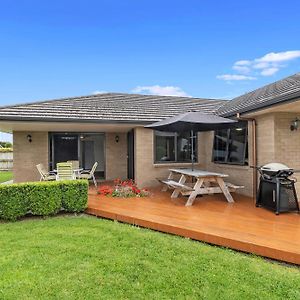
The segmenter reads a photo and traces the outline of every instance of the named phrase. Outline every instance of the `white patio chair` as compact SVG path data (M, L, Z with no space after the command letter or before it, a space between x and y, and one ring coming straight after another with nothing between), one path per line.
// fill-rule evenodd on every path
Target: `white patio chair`
M79 168L79 161L77 160L69 160L66 162L71 163L72 163L73 170L78 170Z
M57 163L57 169L56 180L75 180L76 178L74 174L73 169L72 163L64 162L60 163Z
M46 170L43 164L40 164L36 165L38 171L41 177L40 176L40 181L47 181L56 180L56 174L54 172L50 172L46 171Z
M92 179L96 189L97 187L97 182L95 178L95 175L94 174L98 165L98 162L95 162L91 170L84 170L81 172L80 173L77 178L80 179L85 179L90 180Z

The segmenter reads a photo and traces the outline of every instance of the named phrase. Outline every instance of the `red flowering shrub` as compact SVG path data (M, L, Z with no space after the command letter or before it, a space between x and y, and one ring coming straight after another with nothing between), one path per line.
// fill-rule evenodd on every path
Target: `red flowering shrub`
M108 195L112 194L113 190L113 187L109 186L101 186L98 191L98 194L107 196Z
M149 191L146 189L139 189L136 184L133 180L126 180L122 181L121 179L115 179L114 182L114 186L101 186L98 192L98 194L107 196L118 197L145 197L150 195Z

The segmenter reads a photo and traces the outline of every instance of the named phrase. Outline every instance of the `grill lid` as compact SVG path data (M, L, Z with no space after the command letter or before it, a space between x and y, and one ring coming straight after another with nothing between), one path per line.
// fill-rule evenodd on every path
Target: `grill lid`
M277 172L283 170L288 170L288 171L292 169L287 166L283 164L279 163L270 163L268 164L267 164L261 167L261 170L266 171L273 172Z

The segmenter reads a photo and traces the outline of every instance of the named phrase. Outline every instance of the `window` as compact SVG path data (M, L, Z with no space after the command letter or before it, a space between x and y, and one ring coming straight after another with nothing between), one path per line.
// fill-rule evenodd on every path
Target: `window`
M219 163L246 165L248 164L248 140L247 123L241 123L239 127L232 128L228 129L224 129L215 131L214 143L213 148L213 161Z
M162 132L156 131L155 134L155 141L154 145L155 149L155 163L180 162L192 162L191 134L189 132L179 133ZM197 138L195 134L194 139L194 157L195 157L194 161L197 161Z

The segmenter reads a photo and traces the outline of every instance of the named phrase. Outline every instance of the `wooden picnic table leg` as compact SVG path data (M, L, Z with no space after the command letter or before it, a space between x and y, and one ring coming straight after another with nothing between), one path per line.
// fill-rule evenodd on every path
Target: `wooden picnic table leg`
M224 195L229 203L234 203L234 201L231 194L230 193L223 179L224 178L218 177L216 177L216 180L218 184Z
M195 190L193 191L192 191L185 205L186 206L191 206L193 203L198 194L200 188L201 188L204 181L204 179L202 178L198 178L193 188Z
M169 180L173 179L174 175L172 171L171 170L167 179ZM168 189L169 188L168 185L164 185L161 191L164 192L166 192Z
M171 198L177 198L179 195L181 190L180 188L176 188L173 192L171 196ZM183 184L185 183L187 178L186 177L185 175L181 175L180 179L178 183Z

